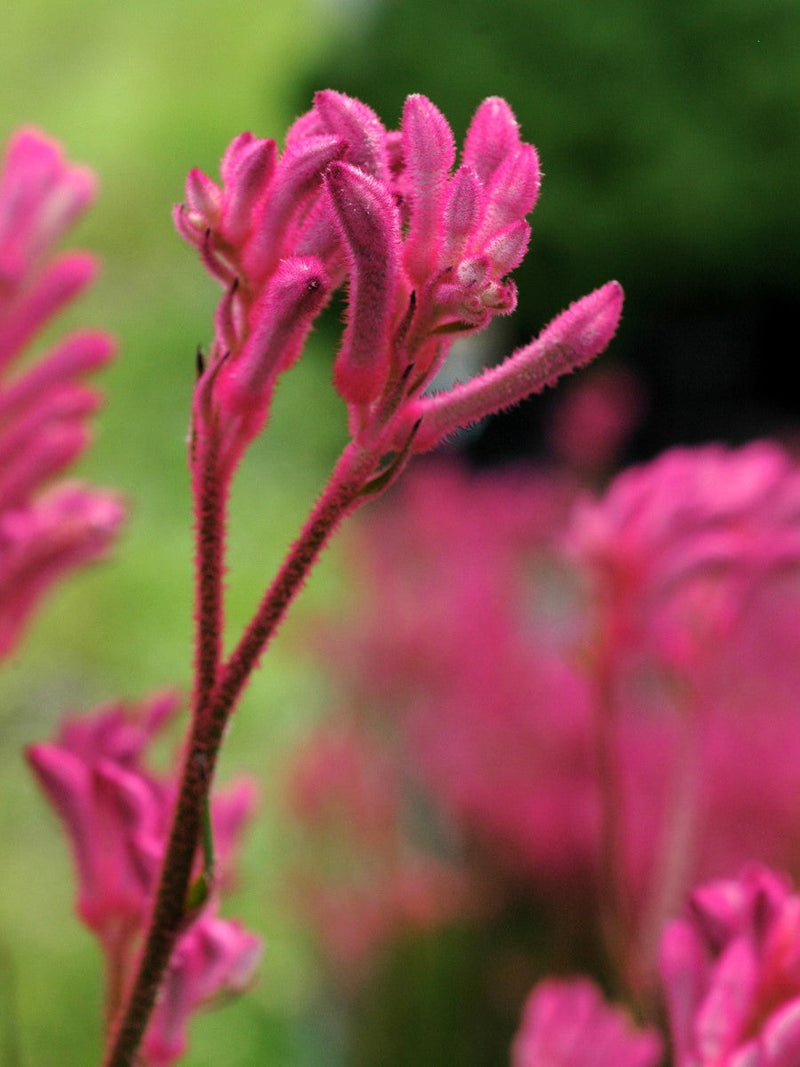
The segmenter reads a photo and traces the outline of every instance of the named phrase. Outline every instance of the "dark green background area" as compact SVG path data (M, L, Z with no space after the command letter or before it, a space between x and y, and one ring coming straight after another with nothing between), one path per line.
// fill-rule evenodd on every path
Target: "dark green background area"
M623 283L627 296L624 326L607 359L621 359L640 374L651 396L650 417L636 444L636 456L650 455L669 444L719 437L732 441L792 428L799 409L785 337L793 337L800 299L800 7L791 0L676 0L667 4L640 0L501 0L491 5L463 0L440 0L431 4L395 2L375 6L365 30L313 73L299 95L304 98L313 85L336 81L337 86L370 102L391 125L398 121L405 93L419 90L434 99L461 136L478 101L493 93L511 102L526 137L538 146L544 174L541 199L534 213L532 251L515 275L521 294L514 327L523 342L571 300L614 276ZM535 450L537 415L547 404L537 402L496 426L484 445L487 456Z
M408 92L425 92L446 113L460 141L475 107L486 94L505 95L540 154L545 175L529 259L516 275L521 299L507 344L525 340L567 303L614 276L628 293L624 325L609 356L639 372L650 394L649 417L634 447L642 456L673 442L791 430L798 408L786 374L785 329L794 335L800 280L800 8L794 0L542 0L358 2L163 0L8 0L0 40L0 135L31 121L62 140L70 156L98 170L103 194L70 243L98 251L104 262L103 278L64 323L102 325L120 337L120 357L101 382L109 398L81 475L126 493L132 517L111 562L70 580L48 603L0 679L0 1058L11 1067L83 1067L97 1057L102 987L95 945L72 919L71 869L65 843L20 763L22 745L49 736L63 711L190 681L191 531L184 448L196 346L208 341L217 289L171 229L170 212L191 166L214 174L225 145L242 129L278 138L321 86L359 95L395 127ZM320 988L312 950L285 905L282 876L295 846L293 832L278 816L280 767L290 746L326 704L325 682L305 655L304 620L339 603L342 583L334 547L306 591L235 721L221 776L244 767L262 782L264 813L250 836L240 891L229 909L262 933L268 945L259 986L241 1002L197 1021L189 1063L334 1065L346 1061L347 1034ZM328 324L280 390L269 433L242 470L234 495L229 592L231 627L242 624L321 484L345 432L343 410L328 384L333 339ZM388 1008L378 989L363 1034L371 1051L400 1027L405 1038L371 1057L381 1063L471 1063L469 1043L456 1040L459 1004L433 1000L442 1026L411 995ZM542 402L488 428L474 449L480 461L536 450ZM462 992L472 979L448 980L446 959L475 958L456 941L442 957L411 951L386 973L413 979ZM502 1042L490 1062L505 1061Z

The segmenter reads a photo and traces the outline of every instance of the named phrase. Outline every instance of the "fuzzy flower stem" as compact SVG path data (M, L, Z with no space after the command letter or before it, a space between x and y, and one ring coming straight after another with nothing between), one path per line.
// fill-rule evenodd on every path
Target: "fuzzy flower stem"
M222 670L213 693L195 713L183 768L175 813L147 937L140 960L138 971L108 1047L103 1067L132 1067L156 997L157 991L175 944L186 923L186 902L194 860L202 830L202 821L226 724L249 676L323 548L343 518L359 504L362 491L374 473L380 456L351 444L345 448L328 484L241 640Z
M186 900L207 795L210 787L216 753L200 724L199 718L195 716L183 768L178 798L150 924L135 980L118 1021L112 1030L104 1067L133 1067L137 1050L155 1002L158 987L184 923Z
M201 715L216 684L221 654L221 638L224 619L223 594L225 518L228 483L219 469L218 450L211 444L206 444L195 481L194 490L196 518L196 599L195 615L196 679L193 705L196 715Z
M375 471L379 457L371 450L366 450L351 443L343 452L325 490L312 511L300 536L296 541L238 644L221 671L220 680L209 708L209 720L220 719L223 726L247 679L270 640L320 552L341 521L360 504L359 498Z

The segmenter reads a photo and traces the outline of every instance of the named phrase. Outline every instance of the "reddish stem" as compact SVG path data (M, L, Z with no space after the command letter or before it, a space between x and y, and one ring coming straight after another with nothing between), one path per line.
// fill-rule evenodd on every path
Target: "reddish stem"
M206 443L202 450L193 484L196 532L195 574L196 592L195 619L195 689L193 700L195 715L200 715L215 688L221 657L222 634L224 622L223 593L224 558L228 480L219 472L218 451L213 443Z
M185 904L203 816L225 727L249 676L322 549L343 518L359 504L359 495L377 466L377 454L347 445L328 483L244 635L223 669L214 690L196 707L184 763L173 822L150 923L134 980L109 1042L103 1067L131 1067L154 1004L159 984L186 919ZM218 599L211 588L221 588L221 569L218 586L207 575L208 588L198 596L198 613L209 612L208 620L199 619L198 633L209 641L209 650L198 652L198 667L208 672L211 660L212 611L217 612ZM198 533L202 538L204 521L208 520L208 546L198 548L198 558L221 560L222 530L212 531L211 526L222 521L221 495L217 504L199 507ZM208 677L197 682L197 695L207 692ZM214 481L203 478L203 485Z

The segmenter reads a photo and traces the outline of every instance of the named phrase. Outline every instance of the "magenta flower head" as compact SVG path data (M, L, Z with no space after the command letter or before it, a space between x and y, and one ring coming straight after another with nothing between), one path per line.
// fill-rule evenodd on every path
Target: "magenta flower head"
M800 1061L800 898L784 877L762 867L749 866L735 879L710 883L692 893L688 916L669 923L661 941L661 970L671 1027L676 1067L795 1067Z
M548 980L540 983L529 996L524 1009L522 1022L513 1044L511 1061L512 1067L658 1067L661 1061L662 1043L659 1034L651 1029L637 1029L624 1011L607 1004L598 988L589 979L575 979L568 981Z
M602 500L578 507L567 539L575 555L594 577L598 602L604 612L604 633L624 646L648 636L674 664L687 665L699 650L705 656L710 640L719 640L747 608L754 592L775 576L800 566L800 473L779 445L762 440L736 450L713 444L696 449L674 448L651 463L625 471L616 478Z
M177 228L199 251L226 291L217 314L215 339L198 385L195 404L195 438L205 448L211 441L224 469L231 467L265 420L276 377L297 359L313 320L335 287L346 281L348 296L344 335L334 366L334 384L349 408L352 437L361 447L402 456L430 449L456 429L524 399L600 353L612 337L621 313L622 291L612 282L570 308L535 341L477 380L437 396L423 396L457 336L483 329L495 315L513 311L517 292L510 275L523 259L531 234L527 218L538 198L540 175L536 149L522 141L509 105L496 97L484 101L473 118L458 165L453 135L444 116L422 95L407 98L399 131L388 132L372 110L360 102L330 90L317 93L312 109L292 126L280 159L274 143L243 134L234 141L223 159L221 188L195 170L188 179L186 204L176 209Z
M180 707L175 695L166 693L135 707L117 704L102 707L89 716L65 720L55 744L34 744L26 751L29 764L67 832L74 854L78 884L77 911L82 921L97 935L107 962L107 1017L112 1017L135 960L164 852L175 793L174 782L153 772L148 765L148 749ZM212 824L220 871L212 888L212 901L188 927L180 939L164 984L163 993L145 1037L145 1065L163 1067L176 1061L184 1050L189 1015L221 994L239 992L249 981L261 951L258 939L234 923L216 916L217 900L230 877L231 858L244 824L253 811L254 789L244 779L213 799Z
M124 518L117 498L78 486L50 487L44 495L39 491L73 461L88 443L87 419L99 405L99 395L82 381L112 358L114 344L106 334L82 330L67 337L43 357L14 372L13 366L39 331L90 283L96 270L93 258L81 252L54 256L55 243L93 200L95 183L89 170L66 162L58 145L33 129L21 129L9 140L0 176L0 657L12 648L30 614L46 590L69 569L103 555Z
M182 936L168 969L142 1045L142 1058L146 1067L166 1067L179 1061L186 1051L188 1041L187 1024L192 1014L216 1001L242 992L249 987L261 955L261 941L236 922L218 918L212 908Z

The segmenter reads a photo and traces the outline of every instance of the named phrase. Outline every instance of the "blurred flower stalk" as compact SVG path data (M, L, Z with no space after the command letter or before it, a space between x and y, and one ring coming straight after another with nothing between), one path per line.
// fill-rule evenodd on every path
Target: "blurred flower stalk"
M800 467L776 443L678 448L593 486L593 456L612 458L642 401L628 383L605 372L576 381L552 423L550 465L476 475L440 458L417 471L354 528L352 582L359 593L345 624L322 627L317 647L335 682L335 712L301 748L289 779L291 803L313 846L296 875L300 901L336 974L362 980L389 946L415 932L456 921L479 926L527 899L542 925L554 931L549 957L542 948L527 961L530 980L549 968L570 972L592 963L594 980L617 992L649 1027L632 1031L586 978L538 984L528 1002L512 1058L514 1067L657 1067L664 1055L655 1028L668 1005L675 1067L784 1067L800 1062L800 935L790 881L753 862L799 874L800 796L797 787L800 584ZM316 865L314 843L338 836L342 857L333 871ZM374 791L364 788L376 772L387 815L376 836ZM370 917L369 936L354 937L349 906ZM400 901L391 891L415 871L417 895ZM620 424L586 414L618 411ZM564 433L577 415L582 433ZM689 918L676 920L690 895Z

